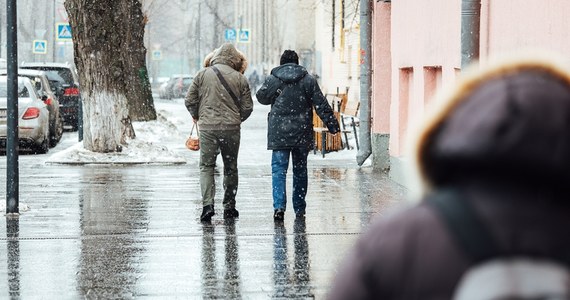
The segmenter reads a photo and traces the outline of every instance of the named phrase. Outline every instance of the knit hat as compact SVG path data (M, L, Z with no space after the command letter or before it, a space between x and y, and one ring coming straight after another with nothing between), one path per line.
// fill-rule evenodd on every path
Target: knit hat
M292 63L299 64L299 58L296 52L292 50L285 50L282 55L280 60L280 64L282 65L288 63Z

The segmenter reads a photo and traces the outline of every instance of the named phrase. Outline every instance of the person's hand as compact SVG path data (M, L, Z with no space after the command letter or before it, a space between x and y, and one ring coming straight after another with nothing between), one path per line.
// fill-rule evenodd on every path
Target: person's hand
M198 122L198 119L194 118L193 117L193 122L196 123Z

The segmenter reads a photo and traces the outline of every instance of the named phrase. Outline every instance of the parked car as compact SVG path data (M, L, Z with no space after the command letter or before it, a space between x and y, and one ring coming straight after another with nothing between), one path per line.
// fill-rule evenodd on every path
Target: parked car
M62 94L61 87L57 81L50 81L45 71L21 69L18 72L18 76L25 77L30 79L42 101L46 104L49 112L50 142L50 147L55 147L60 140L63 134L63 120L60 113L60 106L58 98L55 94ZM6 70L0 70L0 75L5 75L7 74Z
M171 99L172 97L171 93L170 95L172 88L173 83L174 85L175 79L173 78L171 78L161 84L158 90L159 96L159 98L164 99Z
M18 146L19 150L28 149L37 153L47 153L49 150L49 112L46 104L42 101L30 79L25 77L18 77L18 86L17 90L18 100ZM0 151L5 152L7 139L7 121L8 91L7 76L0 76Z
M32 69L45 71L50 81L58 83L56 86L62 86L58 90L60 94L55 93L58 98L60 106L60 113L66 126L70 126L73 131L78 130L79 111L79 107L81 99L78 76L75 67L66 63L60 63L29 62L21 64L20 69Z
M181 98L185 97L188 90L192 82L193 77L191 75L183 74L174 74L169 80L162 84L159 88L159 97L164 99Z
M173 87L173 93L172 93L174 98L184 98L189 88L192 83L193 77L189 76L183 76L178 78L174 86Z

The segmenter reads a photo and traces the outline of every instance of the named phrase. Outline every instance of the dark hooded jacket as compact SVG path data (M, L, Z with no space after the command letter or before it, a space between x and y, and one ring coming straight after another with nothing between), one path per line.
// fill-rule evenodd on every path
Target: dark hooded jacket
M272 106L268 118L268 149L273 150L297 148L305 148L312 149L314 145L313 130L313 108L331 133L336 133L340 130L338 122L330 106L321 91L315 78L309 74L305 68L294 63L287 63L273 69L268 77L256 94L257 100L262 104Z
M253 104L250 88L246 77L242 74L248 64L244 56L231 43L226 43L208 55L205 60L204 65L205 68L199 71L194 78L185 99L185 104L194 119L198 119L198 125L201 130L239 130L241 122L247 119L252 112ZM215 72L210 67L216 65L235 95L239 98L239 107L221 83Z
M423 183L425 197L435 197L444 191L455 190L455 201L467 201L488 229L502 251L509 254L556 259L563 263L570 258L570 126L570 74L557 63L534 58L501 63L483 68L457 85L450 97L445 98L445 104L423 128L416 145L416 170ZM473 264L468 256L457 244L432 206L421 200L419 204L376 220L359 240L346 259L330 291L328 299L450 299L462 275Z

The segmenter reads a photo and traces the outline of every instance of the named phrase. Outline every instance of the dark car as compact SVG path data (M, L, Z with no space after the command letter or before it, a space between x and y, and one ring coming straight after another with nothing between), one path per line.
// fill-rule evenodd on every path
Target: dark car
M63 119L64 125L70 126L73 131L78 130L79 111L79 107L81 99L78 76L75 67L67 63L35 62L29 62L21 64L20 69L32 69L45 71L50 82L54 83L58 92L56 95L58 98L60 106L60 113Z

